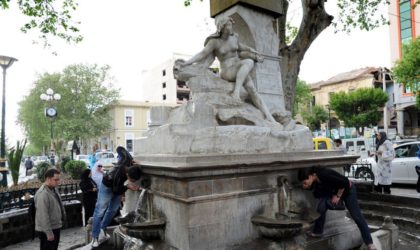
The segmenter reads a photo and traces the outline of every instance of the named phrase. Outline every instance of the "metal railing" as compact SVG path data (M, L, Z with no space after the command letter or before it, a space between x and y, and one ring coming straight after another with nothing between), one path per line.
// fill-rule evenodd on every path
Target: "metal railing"
M3 192L0 193L0 213L6 212L13 209L20 209L25 208L29 206L38 188L31 188L25 189L15 191ZM61 185L57 187L58 191L60 194L62 201L78 200L78 193L80 193L80 189L77 183L67 184Z

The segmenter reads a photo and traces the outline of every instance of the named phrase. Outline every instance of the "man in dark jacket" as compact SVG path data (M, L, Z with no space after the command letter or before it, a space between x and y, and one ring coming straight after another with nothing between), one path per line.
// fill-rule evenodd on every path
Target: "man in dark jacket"
M44 183L37 191L34 198L36 210L35 219L35 230L39 232L40 244L40 250L54 250L58 249L60 237L60 230L62 227L65 220L65 210L59 194L56 188L59 184L60 178L60 172L56 169L48 169L45 174L45 179Z
M129 186L124 186L124 182L128 179L135 181L140 179L140 167L133 166L133 159L127 150L122 147L117 147L118 161L117 165L111 169L109 173L104 174L101 185L99 188L98 198L93 216L92 229L92 239L91 246L96 247L109 237L106 232L106 228L110 223L112 219L118 211L120 207L122 195L128 188L135 191L142 189L138 186L131 185Z
M321 216L315 221L313 231L307 234L312 237L322 237L322 235L328 208L327 202L334 206L338 204L342 200L360 231L364 242L369 250L377 249L374 244L367 224L360 210L357 199L355 186L352 183L348 178L333 170L327 168L315 167L299 169L298 176L299 181L303 181L303 189L313 190L314 197L321 199L317 209Z

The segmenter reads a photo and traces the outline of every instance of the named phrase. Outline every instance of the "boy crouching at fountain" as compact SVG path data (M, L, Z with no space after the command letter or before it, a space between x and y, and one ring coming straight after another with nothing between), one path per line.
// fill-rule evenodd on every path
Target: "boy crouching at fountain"
M132 157L126 149L122 147L117 147L118 162L108 173L104 174L102 182L99 189L97 202L95 208L92 225L92 238L91 247L98 247L100 243L106 240L110 237L106 232L106 228L120 208L121 198L125 191L129 189L136 191L140 190L141 186L131 185L123 185L127 179L133 182L141 178L141 171L139 167L133 165L134 162Z
M319 218L315 220L313 231L308 233L309 236L314 237L322 237L327 211L332 206L337 206L342 200L360 231L364 242L369 250L375 250L376 248L374 244L367 224L360 210L356 194L356 188L348 178L331 169L316 167L311 167L309 168L299 169L298 176L299 181L303 182L303 189L312 190L315 198L320 199L316 210L321 214Z

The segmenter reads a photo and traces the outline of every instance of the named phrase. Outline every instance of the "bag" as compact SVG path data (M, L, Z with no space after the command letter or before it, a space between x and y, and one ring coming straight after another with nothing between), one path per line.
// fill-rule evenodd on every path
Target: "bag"
M333 204L331 200L332 199L328 199L326 202L327 208L330 210L345 210L345 205L343 201L342 200L338 200L340 201L336 204Z
M124 186L124 182L125 182L127 178L126 179L124 168L123 166L114 166L110 171L105 173L102 180L102 183L109 188L111 188L113 193L117 195L121 195L122 194L126 191L126 187Z

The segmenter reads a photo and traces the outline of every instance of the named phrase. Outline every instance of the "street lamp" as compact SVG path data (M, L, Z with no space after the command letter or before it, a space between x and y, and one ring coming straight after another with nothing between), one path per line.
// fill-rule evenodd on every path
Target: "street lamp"
M330 106L328 103L326 106L328 110L328 121L327 126L329 134L329 137L332 138L331 131L331 114L330 110L331 112Z
M0 170L3 174L3 178L2 185L7 186L7 179L6 177L7 171L5 171L4 172L6 159L5 158L6 151L5 150L5 122L6 98L6 94L5 96L6 90L6 72L7 68L11 66L18 59L16 59L12 57L4 56L0 55L0 65L3 69L3 82L2 103L2 119L1 123L0 154Z
M40 94L40 99L48 103L48 107L46 108L45 109L45 116L50 119L50 129L51 147L51 151L54 150L53 137L53 123L54 119L57 115L57 111L55 107L52 106L52 105L54 101L58 101L61 99L61 95L57 93L53 93L55 92L50 88L48 88L45 93Z

